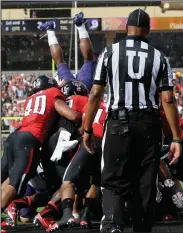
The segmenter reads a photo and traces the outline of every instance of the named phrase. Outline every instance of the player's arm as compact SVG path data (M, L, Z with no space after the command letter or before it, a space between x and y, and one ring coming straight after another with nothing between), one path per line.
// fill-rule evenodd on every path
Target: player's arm
M166 116L167 119L171 129L173 136L174 139L181 140L181 134L179 126L179 116L176 104L176 102L173 91L163 91L162 94L162 103Z
M94 79L94 86L93 84L89 97L86 112L85 122L84 127L85 131L91 131L92 129L92 125L96 114L100 104L102 95L103 95L107 80L107 49L105 48L101 55L99 57L97 65L95 72Z
M160 84L162 103L166 117L170 126L173 135L173 139L180 140L181 138L181 134L179 124L179 115L173 90L173 86L172 79L173 81L173 76L170 65L167 58L164 58L164 68L162 74L161 84Z
M56 99L55 102L55 110L62 116L66 118L71 121L76 122L76 123L81 122L82 117L81 113L77 112L72 109L61 99Z
M83 114L82 119L82 123L80 127L78 129L79 132L82 136L84 132L84 120L85 118Z

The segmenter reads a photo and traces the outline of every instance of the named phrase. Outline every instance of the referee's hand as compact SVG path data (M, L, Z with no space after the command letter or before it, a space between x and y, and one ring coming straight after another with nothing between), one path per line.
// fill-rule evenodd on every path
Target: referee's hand
M182 152L182 147L179 143L175 142L172 142L170 146L169 154L168 158L170 161L169 165L172 165L177 163Z
M94 148L96 147L95 138L92 132L92 134L89 134L85 132L83 137L83 141L85 148L90 154L94 154Z

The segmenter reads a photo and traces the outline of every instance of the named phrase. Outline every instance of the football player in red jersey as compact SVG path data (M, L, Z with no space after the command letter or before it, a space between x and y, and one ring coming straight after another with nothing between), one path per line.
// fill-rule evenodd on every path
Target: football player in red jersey
M50 137L49 142L51 139L52 143L52 149L50 153L52 155L51 160L53 161L60 160L61 158L61 153L60 153L64 146L71 140L76 140L79 136L80 138L80 134L78 130L79 125L77 125L67 119L63 118L65 117L60 117L60 118L57 125L57 129L55 133ZM88 92L87 88L82 82L71 80L65 82L61 89L64 94L66 98L66 102L69 107L75 111L81 114L82 114L82 110L85 104L87 103L88 97L87 98ZM62 136L63 135L64 142L63 143Z
M106 107L104 103L101 103L94 122L92 128L93 126L93 133L96 138L96 148L94 148L95 153L92 155L86 151L82 141L76 153L67 168L63 178L63 183L61 187L61 194L63 214L62 218L54 224L49 227L46 231L50 231L61 228L68 225L74 225L74 219L72 213L75 194L73 185L75 185L79 191L83 191L89 189L88 193L86 194L86 198L84 211L81 220L80 225L83 227L88 227L89 221L89 217L91 206L93 205L93 201L97 196L97 186L100 186L100 169L101 147L101 140L103 136L104 124L106 116ZM83 126L84 124L85 118L86 104L83 109ZM92 184L86 182L87 178L91 176L92 178Z
M82 135L78 131L78 127L72 122L62 117L61 116L58 123L56 132L50 137L48 142L43 150L45 150L48 157L44 156L44 161L42 161L43 166L46 178L47 178L48 186L54 187L54 191L56 191L55 188L58 189L60 188L65 170L69 164L71 158L73 154L65 151L65 146L67 147L69 143L77 140ZM61 88L62 91L67 99L66 98L66 102L73 110L78 112L82 114L83 108L87 102L88 98L88 91L86 86L81 82L73 80L65 82ZM49 223L46 218L49 213L58 212L58 205L60 202L60 193L59 191L53 195L50 202L47 205L35 218L34 221L35 225L41 225L45 228L48 226L44 223ZM56 168L56 176L54 171L51 172L50 172L51 166L55 171ZM53 185L55 180L57 184ZM54 178L58 175L58 179ZM51 161L49 160L51 156ZM61 152L64 151L64 153Z
M76 112L67 106L65 102L65 97L63 93L58 89L56 81L47 77L43 75L38 77L33 84L35 94L34 94L28 98L25 104L25 115L22 121L22 125L13 144L12 163L9 170L9 184L2 190L2 194L1 207L3 211L8 205L7 214L11 217L12 221L15 218L16 214L13 210L14 209L12 206L8 206L11 202L17 196L23 196L28 182L32 177L35 173L40 158L38 154L39 154L39 149L42 145L47 136L50 132L52 128L53 124L57 119L58 114L63 116L72 121L77 122L81 121L81 114Z
M67 99L66 100L67 105L75 111L81 113L82 115L82 110L85 104L87 103L88 97L87 98L88 92L87 88L82 82L78 81L70 80L71 81L66 81L62 87L61 86L61 90L64 94ZM64 141L76 140L80 135L78 129L79 125L74 125L73 123L62 117L61 117L57 126L57 132L54 134L55 136L54 142L51 144L55 145L55 142L58 142L58 137L60 142L57 143L57 144L55 148L55 152L57 150L59 151L63 149L61 148L56 148L59 147L64 146L64 143L62 142L62 146L61 143L60 144L61 140L60 136L62 133L63 129L67 131L68 131L68 137L66 136L66 132L64 135ZM51 161L59 160L59 158L57 158L57 153L56 153L52 151L53 156L52 157ZM50 139L51 140L52 136Z
M70 108L71 107L74 110L79 112L82 113L83 108L87 102L88 100L88 90L86 86L81 82L79 81L72 80L64 82L64 83L61 88L61 90L64 94L67 99L66 98L66 102Z
M57 126L57 131L50 137L48 141L46 140L42 147L42 151L41 149L43 155L41 159L43 165L47 183L47 188L51 196L60 186L66 168L70 161L69 156L64 154L62 158L54 158L59 160L59 163L53 164L50 158L57 146L57 142L61 131L61 129L66 129L71 135L71 141L75 137L76 139L76 129L75 124L62 116L61 116ZM67 98L67 104L74 110L81 113L83 108L87 101L87 97L88 91L85 85L81 82L72 80L73 81L68 81L63 85L62 89L64 93ZM55 205L60 203L60 194L55 193L50 201L42 212L36 216L35 220L35 224L40 224L45 227L46 219L42 217L45 217L49 213L56 211L58 212L59 208ZM40 204L40 200L43 196L42 194L38 194L30 197L25 197L21 199L15 200L13 203L17 205L18 210L21 206L29 208L33 205L34 208ZM59 152L59 157L61 153L59 150L56 151ZM11 223L16 223L15 219ZM62 146L64 146L64 142L62 142ZM61 142L60 140L58 144Z

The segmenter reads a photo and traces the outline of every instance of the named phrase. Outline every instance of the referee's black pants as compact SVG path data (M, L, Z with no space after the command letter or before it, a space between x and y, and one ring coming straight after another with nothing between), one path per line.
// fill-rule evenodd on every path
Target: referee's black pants
M101 229L105 230L108 225L113 223L119 225L123 228L124 224L124 205L125 199L130 199L132 206L132 220L134 232L151 232L153 213L156 195L156 180L158 172L161 152L161 122L159 114L152 112L130 112L128 125L121 124L120 120L115 120L111 117L108 118L106 125L102 146L103 152L101 165L102 167L102 183L101 183L103 195L102 201L103 203L103 217L101 223Z

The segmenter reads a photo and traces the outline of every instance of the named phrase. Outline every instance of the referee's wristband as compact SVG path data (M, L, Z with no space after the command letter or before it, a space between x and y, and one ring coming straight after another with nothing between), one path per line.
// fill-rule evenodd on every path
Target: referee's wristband
M90 130L84 130L84 132L88 134L92 134L93 132L93 128Z
M182 145L182 140L174 139L173 138L172 142L176 143L180 143L178 144Z

